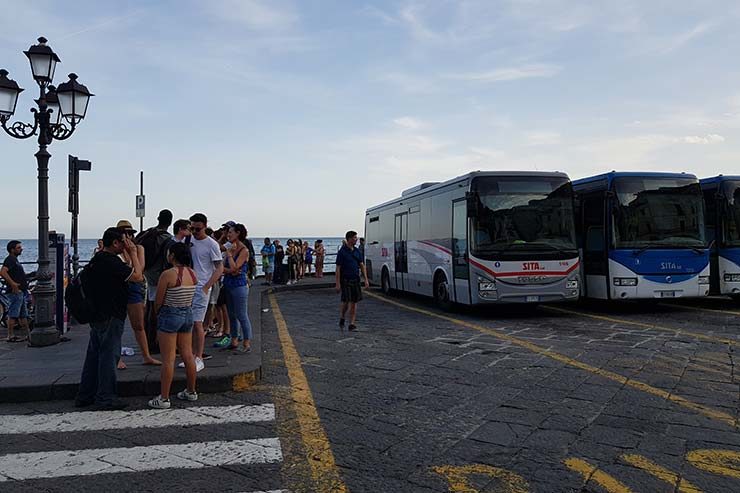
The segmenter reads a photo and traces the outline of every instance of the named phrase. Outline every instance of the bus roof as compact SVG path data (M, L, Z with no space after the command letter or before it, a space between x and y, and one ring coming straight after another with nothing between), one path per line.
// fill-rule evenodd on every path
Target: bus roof
M474 171L430 186L422 187L422 185L427 185L427 183L418 186L419 190L414 190L416 187L406 190L404 195L398 197L367 209L366 213L391 205L402 200L409 200L420 196L443 188L461 181L466 181L478 176L503 176L526 177L561 177L569 179L568 175L562 172L528 171Z
M720 175L712 177L702 178L700 181L701 184L708 184L726 181L740 181L740 175L724 175L720 174Z
M593 182L604 180L609 184L616 178L621 177L635 177L658 178L689 178L698 179L695 175L683 172L676 173L666 172L622 172L613 171L601 174L572 181L574 186L584 185Z

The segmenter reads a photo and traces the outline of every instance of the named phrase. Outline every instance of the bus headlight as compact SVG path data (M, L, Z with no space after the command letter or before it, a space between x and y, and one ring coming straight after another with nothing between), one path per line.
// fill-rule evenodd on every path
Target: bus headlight
M724 274L724 282L740 282L740 273L735 273L727 274L728 273Z
M699 285L705 285L710 283L710 277L708 276L699 276L698 281Z
M574 279L572 280L570 280L566 281L566 289L577 289L578 287L578 280Z
M637 278L623 278L615 277L613 280L614 285L617 286L637 286L638 281Z
M478 290L481 291L493 291L497 290L495 282L491 281L484 281L486 282L479 281L478 286Z

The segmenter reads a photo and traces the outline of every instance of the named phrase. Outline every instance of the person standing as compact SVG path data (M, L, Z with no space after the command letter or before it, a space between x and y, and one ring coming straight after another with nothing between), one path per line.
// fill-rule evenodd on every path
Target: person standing
M309 245L308 241L303 242L304 262L304 275L310 275L313 262L313 258L314 252L313 248Z
M285 252L283 247L277 238L273 243L275 250L274 260L275 259L273 278L273 282L277 284L282 284L286 281L284 280L285 274L283 270L283 260L285 256Z
M128 282L128 302L127 309L128 317L138 345L141 352L144 365L160 365L161 362L153 358L150 353L147 337L145 330L145 299L147 286L145 280L136 282L132 281ZM136 232L128 220L119 220L116 226L126 237L132 241ZM140 245L136 245L136 255L140 265L145 265L145 254L144 247ZM133 263L131 257L126 250L121 254L121 258L126 265L132 267ZM122 359L119 359L117 367L120 369L126 369L126 366Z
M193 268L196 274L198 287L195 292L192 305L193 327L193 353L195 357L195 365L197 373L205 367L203 360L208 357L204 352L205 341L204 322L207 309L209 304L211 288L218 282L223 272L223 261L219 244L211 237L206 234L207 218L203 213L196 213L190 217L192 230L191 249ZM185 367L184 361L178 366Z
M286 285L291 285L296 283L298 278L298 263L297 259L300 254L296 244L293 239L289 239L287 242L286 254L288 258L288 263L289 277Z
M275 264L275 255L276 249L269 238L264 238L264 245L261 250L263 269L265 276L265 285L271 285L273 280L273 275Z
M25 341L29 338L28 315L26 300L28 286L28 282L26 274L18 259L23 251L23 246L21 242L17 240L11 240L6 247L8 254L0 269L0 275L5 280L10 292L7 294L8 302L8 320L7 324L8 330L7 342L20 342ZM15 335L15 329L19 326L24 330L26 336L22 337Z
M139 261L136 245L117 228L113 227L106 230L103 236L103 250L95 255L83 271L83 287L90 298L95 312L90 323L90 336L78 391L75 403L75 407L86 407L94 404L98 410L119 410L127 407L127 403L116 399L116 361L120 356L122 335L127 311L128 289L128 282L144 282L143 268ZM133 266L127 266L118 256L127 251Z
M363 257L359 249L354 247L358 241L357 232L349 230L345 236L345 241L337 254L336 263L336 275L335 288L337 293L341 293L341 301L339 325L342 331L344 328L346 315L349 310L350 322L348 328L351 332L356 330L356 314L357 304L362 298L360 282L360 273L363 277L365 289L369 288L369 284Z
M156 317L153 310L153 304L155 297L157 284L160 274L168 267L165 256L167 248L172 241L172 237L168 231L174 217L170 210L164 209L159 212L156 226L141 232L135 237L135 242L144 247L145 255L144 274L147 286L147 301L145 311L145 328L150 352L158 354L158 346L156 326Z
M191 224L189 220L185 219L179 219L173 223L173 227L174 241L180 243L190 244L191 238Z
M246 228L241 224L237 224L228 230L228 240L231 245L226 251L223 285L226 294L227 306L231 327L231 342L229 347L243 353L251 352L252 327L248 314L248 303L249 287L247 278L249 255L248 247L244 243L246 236ZM242 339L242 347L239 346L239 339ZM241 338L239 332L239 326L241 330Z
M163 362L160 378L160 394L148 402L149 407L160 409L168 409L172 406L169 397L173 378L176 348L183 359L186 372L186 388L177 394L178 400L197 401L195 360L192 348L192 338L193 319L191 306L198 286L198 280L195 273L189 266L192 262L189 245L179 242L171 245L167 254L167 260L173 267L163 272L159 279L154 308L158 318L157 329Z
M323 274L325 254L325 249L322 239L317 239L314 246L315 254L315 258L316 278L323 278Z

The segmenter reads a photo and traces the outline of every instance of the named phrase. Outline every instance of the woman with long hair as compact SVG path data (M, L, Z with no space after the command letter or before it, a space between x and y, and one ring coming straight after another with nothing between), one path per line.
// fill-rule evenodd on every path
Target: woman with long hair
M195 401L199 398L196 389L196 369L192 346L192 335L193 319L191 306L197 285L196 273L188 266L192 264L189 244L175 243L168 248L167 260L173 267L164 271L159 278L154 308L157 318L158 339L163 363L161 369L161 385L160 395L150 400L148 404L151 408L166 409L171 407L169 396L172 382L177 348L185 365L186 377L186 388L177 394L178 400Z
M296 283L298 278L298 269L297 256L298 249L293 239L289 239L287 243L287 247L285 253L288 259L289 274L289 278L287 284L291 285Z
M231 327L231 342L229 348L237 350L241 353L251 352L252 327L248 314L248 302L249 288L247 276L249 256L249 250L245 243L247 231L243 224L236 224L229 228L227 235L231 246L226 250L225 255L223 288L226 293L226 299ZM241 348L239 344L240 338L242 342ZM239 326L242 330L239 335Z
M146 281L142 282L128 282L128 295L127 312L129 320L142 355L142 361L144 365L159 365L162 363L151 356L146 334L145 329L145 311ZM125 220L119 220L116 227L121 230L125 235L133 241L134 235L136 232L129 221ZM141 266L145 266L145 251L143 245L136 245L138 262ZM127 265L132 266L133 264L128 252L124 250L120 256ZM119 358L117 369L127 369L123 360Z
M316 278L323 278L323 274L325 253L325 249L322 238L315 241L314 249L315 253L315 260Z

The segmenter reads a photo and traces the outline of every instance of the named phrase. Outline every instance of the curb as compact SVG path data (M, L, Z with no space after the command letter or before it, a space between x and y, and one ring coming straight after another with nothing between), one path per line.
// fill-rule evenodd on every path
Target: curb
M333 280L319 283L289 286L285 285L273 286L259 291L259 317L260 359L257 367L243 371L222 375L199 374L197 379L199 392L207 393L240 392L246 391L262 379L262 360L261 339L263 310L267 294L330 288L334 286ZM35 384L33 376L14 377L15 385L2 388L0 392L0 404L58 400L71 400L75 398L79 384L79 373L64 374L51 383ZM152 396L159 393L160 382L158 374L145 376L141 381L118 381L117 392L119 397L129 397ZM176 373L173 380L173 390L185 385L185 374Z

